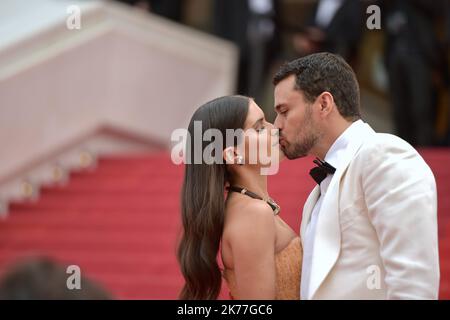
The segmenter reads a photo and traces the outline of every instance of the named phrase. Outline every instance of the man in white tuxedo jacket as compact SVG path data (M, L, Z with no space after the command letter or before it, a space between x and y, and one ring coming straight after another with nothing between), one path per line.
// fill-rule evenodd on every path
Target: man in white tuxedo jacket
M276 120L275 125L280 131L280 144L285 155L290 159L312 155L318 158L316 168L310 172L318 184L311 193L304 207L300 233L304 250L300 294L302 299L437 299L439 288L439 264L437 230L437 200L435 179L431 170L414 148L403 140L393 135L376 133L370 126L362 121L360 116L359 87L353 70L341 57L328 53L318 53L295 60L281 67L274 79Z

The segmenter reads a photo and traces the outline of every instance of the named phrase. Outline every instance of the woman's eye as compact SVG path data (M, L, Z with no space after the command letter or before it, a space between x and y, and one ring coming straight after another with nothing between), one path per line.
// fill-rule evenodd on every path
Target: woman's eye
M264 126L260 127L257 131L258 133L261 132L267 128Z

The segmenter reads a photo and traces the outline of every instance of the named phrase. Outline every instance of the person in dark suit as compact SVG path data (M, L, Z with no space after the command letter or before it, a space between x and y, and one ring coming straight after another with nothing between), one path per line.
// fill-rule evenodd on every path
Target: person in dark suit
M435 129L437 94L435 79L442 77L442 46L439 42L437 35L434 29L434 22L443 16L443 1L409 0L389 0L380 2L383 21L383 28L385 35L385 61L389 78L390 97L392 104L395 127L399 136L416 146L426 146L435 144Z
M347 0L320 0L313 8L301 31L293 36L294 46L297 52L302 56L311 54L317 52L326 51L338 54L351 63L356 57L356 49L363 32L363 6L361 1Z
M239 49L239 63L237 92L240 94L251 96L257 100L261 97L263 89L263 81L274 58L279 52L280 43L278 14L279 10L279 0L214 0L213 5L213 33L236 44Z
M446 71L446 77L447 93L449 98L450 96L450 1L446 1L448 2L445 2L445 12L446 16L445 18L446 32L445 45L447 68L445 69ZM447 106L448 110L447 125L447 131L446 138L444 138L443 144L450 147L450 106Z

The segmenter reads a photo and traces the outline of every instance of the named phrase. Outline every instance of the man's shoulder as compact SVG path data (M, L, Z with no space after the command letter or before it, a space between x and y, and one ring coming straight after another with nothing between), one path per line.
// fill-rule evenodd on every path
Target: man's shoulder
M382 163L388 163L392 166L399 167L399 169L421 172L431 176L432 176L431 170L428 165L416 149L406 141L396 135L385 133L373 133L363 142L359 151L354 160L359 163L364 167L374 169L374 166L382 165Z
M392 134L386 133L377 133L375 132L366 138L361 147L361 152L376 152L392 150L410 152L418 152L408 142L397 136Z
M398 159L413 158L417 158L421 159L421 157L415 148L406 141L395 135L387 133L378 133L374 132L371 134L366 136L361 145L354 159L354 160L366 162L369 161L381 161L398 158Z

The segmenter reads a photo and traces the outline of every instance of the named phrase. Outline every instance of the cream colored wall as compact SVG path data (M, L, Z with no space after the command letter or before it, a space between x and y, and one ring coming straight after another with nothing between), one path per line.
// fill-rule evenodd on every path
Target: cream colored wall
M159 140L168 146L171 132L176 128L185 127L194 109L204 102L214 97L233 93L237 58L236 48L229 43L181 26L158 17L110 2L99 2L82 11L82 30L68 30L65 25L66 12L39 32L35 30L21 41L0 47L0 144L2 152L0 159L0 181L23 166L104 123Z

